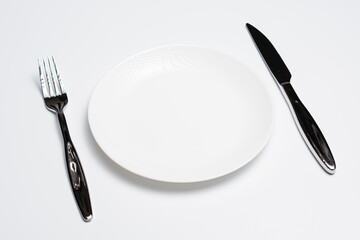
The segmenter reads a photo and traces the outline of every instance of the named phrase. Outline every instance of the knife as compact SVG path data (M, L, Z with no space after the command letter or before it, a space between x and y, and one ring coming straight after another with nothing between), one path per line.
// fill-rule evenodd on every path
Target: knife
M299 131L301 134L306 144L322 168L329 174L334 174L336 167L335 161L328 145L324 137L315 121L309 112L302 103L296 93L291 84L290 85L291 73L272 44L260 31L250 24L248 22L246 25L253 40L273 77L279 85L281 91L288 104Z

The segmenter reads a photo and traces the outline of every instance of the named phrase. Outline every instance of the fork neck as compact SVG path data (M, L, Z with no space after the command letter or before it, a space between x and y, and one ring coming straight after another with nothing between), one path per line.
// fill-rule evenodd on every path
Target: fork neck
M68 128L66 121L65 115L64 115L63 111L58 111L57 113L62 134L65 142L72 142L70 136Z

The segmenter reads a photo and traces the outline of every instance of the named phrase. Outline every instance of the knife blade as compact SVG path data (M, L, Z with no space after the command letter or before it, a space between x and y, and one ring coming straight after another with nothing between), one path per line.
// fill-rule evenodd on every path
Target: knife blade
M330 149L319 127L309 112L300 100L295 91L290 83L291 74L284 62L275 48L265 35L249 23L247 23L246 26L259 52L273 77L277 82L282 93L287 102L292 114L299 131L309 149L322 168L329 174L334 174L336 167L335 161Z

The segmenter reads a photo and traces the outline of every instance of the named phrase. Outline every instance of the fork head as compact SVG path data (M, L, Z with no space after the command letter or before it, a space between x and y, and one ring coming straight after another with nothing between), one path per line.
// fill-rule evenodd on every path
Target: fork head
M45 103L46 107L51 111L57 112L61 112L66 105L68 101L67 95L64 87L54 59L53 57L38 58L38 63L40 79L41 88Z

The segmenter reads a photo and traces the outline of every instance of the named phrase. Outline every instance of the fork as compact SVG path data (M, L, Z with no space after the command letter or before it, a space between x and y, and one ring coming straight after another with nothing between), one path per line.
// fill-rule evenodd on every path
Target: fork
M59 74L54 58L46 58L38 59L38 65L39 69L40 81L42 92L47 109L57 114L63 138L64 142L66 163L68 173L72 190L82 217L84 221L89 222L92 218L92 209L86 179L77 153L71 139L63 111L68 102L68 98Z

